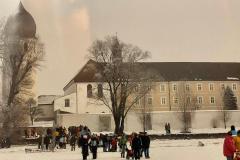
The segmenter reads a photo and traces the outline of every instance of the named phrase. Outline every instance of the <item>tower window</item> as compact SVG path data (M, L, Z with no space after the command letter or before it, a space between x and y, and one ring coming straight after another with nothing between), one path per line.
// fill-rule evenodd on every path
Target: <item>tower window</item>
M98 97L101 98L103 97L103 88L102 84L98 84Z
M92 86L93 85L89 84L87 86L87 97L90 98L93 96L92 91Z

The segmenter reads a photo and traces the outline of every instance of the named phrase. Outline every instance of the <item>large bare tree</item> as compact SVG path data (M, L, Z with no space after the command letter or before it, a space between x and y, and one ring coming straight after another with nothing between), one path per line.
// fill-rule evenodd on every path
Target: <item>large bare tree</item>
M90 54L90 58L97 62L99 70L96 75L103 84L103 95L97 99L107 106L111 112L114 119L115 125L115 133L122 133L124 130L124 125L125 119L128 113L132 108L136 102L149 92L149 87L135 92L134 88L144 83L153 79L152 73L145 73L145 75L142 74L144 69L139 62L149 57L149 52L142 50L136 46L129 44L124 43L120 41L116 36L109 36L102 40L96 40L92 45L89 50Z

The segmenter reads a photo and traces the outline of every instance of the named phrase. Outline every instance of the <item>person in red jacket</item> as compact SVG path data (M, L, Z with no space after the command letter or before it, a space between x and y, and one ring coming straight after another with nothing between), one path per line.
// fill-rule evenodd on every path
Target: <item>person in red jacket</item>
M234 142L234 140L232 136L232 133L229 131L226 136L224 140L223 148L223 152L224 156L228 159L226 160L233 160L234 156L235 151L236 153L236 148Z

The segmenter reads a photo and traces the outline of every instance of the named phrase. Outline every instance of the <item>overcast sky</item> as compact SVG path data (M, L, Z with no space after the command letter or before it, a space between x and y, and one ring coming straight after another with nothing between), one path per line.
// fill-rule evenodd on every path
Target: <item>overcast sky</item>
M152 56L148 61L203 61L240 62L240 0L22 0L24 7L31 13L35 20L37 25L37 32L45 46L46 54L44 65L39 73L37 82L38 94L63 94L62 89L80 69L87 60L86 58L87 50L91 44L96 38L101 39L108 35L117 33L119 37L122 41L134 44L145 50L150 51ZM20 0L0 0L0 17L7 17L16 10Z

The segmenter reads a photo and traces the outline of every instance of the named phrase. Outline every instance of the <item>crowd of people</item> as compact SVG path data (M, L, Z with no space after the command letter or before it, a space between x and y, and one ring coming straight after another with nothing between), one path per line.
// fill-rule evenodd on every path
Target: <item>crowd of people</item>
M80 125L79 127L73 126L67 129L64 127L59 127L54 129L50 128L46 129L45 133L38 136L38 148L43 150L54 151L55 148L60 149L66 149L68 144L70 145L71 151L75 151L77 145L80 149L81 148L83 160L86 160L91 151L93 159L97 159L98 148L102 147L103 152L119 152L121 157L122 158L139 160L144 155L146 159L150 158L149 153L150 139L146 132L134 133L130 135L122 134L123 135L108 134L104 134L100 133L99 135L92 133L88 127ZM37 135L35 130L31 130L31 134L25 134L33 136Z
M224 140L223 149L223 153L227 160L240 160L240 130L237 131L235 128L235 126L231 126L231 130L228 132L227 133L227 134Z

